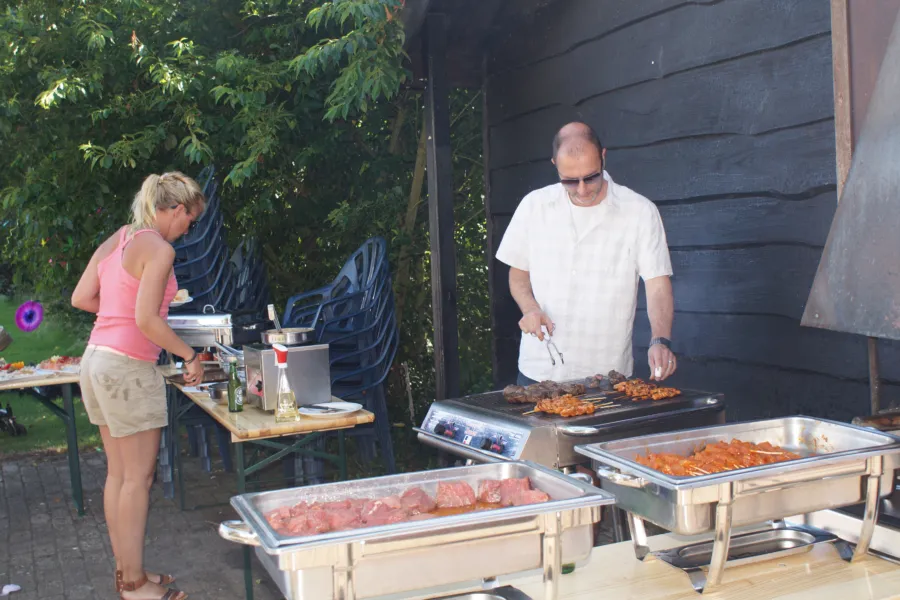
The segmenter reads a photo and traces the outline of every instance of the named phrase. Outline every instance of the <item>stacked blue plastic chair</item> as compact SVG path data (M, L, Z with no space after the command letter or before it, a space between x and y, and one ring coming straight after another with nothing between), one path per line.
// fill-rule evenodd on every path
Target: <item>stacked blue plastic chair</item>
M174 269L180 288L188 290L193 301L179 307L170 309L170 313L194 313L208 311L239 314L262 313L269 302L270 295L265 268L258 243L254 240L242 240L233 252L227 245L223 214L213 165L204 169L197 178L207 199L206 211L188 233L174 244L176 255ZM208 472L211 467L206 431L211 428L217 433L219 452L226 469L231 470L229 438L226 431L220 427L203 411L191 409L177 423L187 427L191 454L201 457L203 468ZM174 492L174 483L171 479L174 465L179 459L177 436L165 434L161 443L168 451L161 453L161 469L168 496Z
M396 471L384 385L399 344L399 331L396 320L393 293L387 257L387 246L384 238L376 237L368 240L349 258L335 279L327 286L291 297L287 303L283 321L288 326L306 326L315 328L317 341L330 344L332 394L342 399L359 403L376 416L373 424L355 428L347 434L357 437L363 456L371 460L375 455L375 442L387 471L392 474ZM304 460L303 472L315 479L321 471L321 460Z
M215 312L260 312L269 301L269 290L264 266L258 244L255 240L243 240L233 252L227 246L223 212L213 165L205 168L197 178L207 198L206 210L190 231L174 245L176 253L174 269L180 288L188 290L193 301L172 310L171 312L194 313L203 311L205 307L212 306Z

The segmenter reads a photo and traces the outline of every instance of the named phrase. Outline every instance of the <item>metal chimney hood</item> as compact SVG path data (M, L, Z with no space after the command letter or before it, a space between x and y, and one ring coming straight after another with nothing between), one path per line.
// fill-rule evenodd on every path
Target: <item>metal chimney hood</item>
M851 168L828 237L801 323L809 326L873 337L900 340L900 17L897 18L866 118L853 156Z

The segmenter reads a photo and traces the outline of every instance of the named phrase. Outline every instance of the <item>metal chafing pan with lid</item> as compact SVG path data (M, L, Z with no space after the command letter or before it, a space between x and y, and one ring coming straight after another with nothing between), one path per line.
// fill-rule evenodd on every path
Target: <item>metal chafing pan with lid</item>
M293 328L273 329L266 330L261 333L261 342L266 345L280 344L288 346L313 343L315 340L315 329L304 327L291 327Z
M213 347L217 342L228 345L232 344L233 338L232 320L230 314L214 313L196 314L179 313L167 315L167 324L189 345L193 347Z
M501 575L543 568L548 600L556 598L556 586L561 564L586 561L592 549L592 525L600 519L600 506L616 502L610 494L565 474L528 462L503 462L234 496L231 502L243 521L222 522L219 531L224 539L257 546L257 554L288 599L333 598L353 600L477 582ZM534 487L551 495L549 502L302 537L284 537L273 530L263 515L272 510L302 501L336 501L352 498L376 498L396 494L416 485L433 495L439 482L466 481L476 489L480 480L530 477Z
M629 522L638 558L643 559L647 554L642 518L678 534L693 535L715 531L716 543L708 578L710 585L719 583L727 554L731 528L866 502L866 517L855 556L865 555L874 528L879 498L888 496L892 492L895 471L900 465L900 437L829 420L798 416L784 418L724 425L610 441L575 447L576 451L590 458L601 481L601 487L615 495L619 507L629 512ZM800 459L692 477L670 476L635 462L635 456L663 452L687 456L708 444L733 439L756 443L768 442L801 455Z

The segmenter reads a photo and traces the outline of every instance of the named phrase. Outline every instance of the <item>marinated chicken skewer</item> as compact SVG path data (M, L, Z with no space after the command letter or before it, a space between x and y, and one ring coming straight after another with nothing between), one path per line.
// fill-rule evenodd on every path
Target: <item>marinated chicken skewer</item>
M695 476L792 460L799 459L800 455L765 442L757 444L734 439L730 443L720 442L709 444L689 457L685 457L670 453L658 453L635 457L636 462L668 475L681 476Z
M579 399L572 396L565 396L557 399L539 401L534 410L523 413L523 415L528 415L540 412L551 414L555 414L567 418L592 414L598 409L617 407L620 405L610 402L606 402L596 403Z
M635 400L660 400L675 397L681 394L679 389L668 387L660 387L655 384L645 382L640 379L632 379L617 384L613 387L616 391L621 392Z

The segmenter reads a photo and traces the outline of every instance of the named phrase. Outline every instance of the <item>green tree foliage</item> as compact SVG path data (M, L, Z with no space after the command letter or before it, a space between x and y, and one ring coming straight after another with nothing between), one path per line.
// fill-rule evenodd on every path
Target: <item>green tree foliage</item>
M405 227L422 118L421 97L402 88L409 77L403 51L404 33L396 15L402 0L12 0L0 14L0 263L12 268L14 287L60 309L96 245L126 221L131 197L147 173L175 169L194 174L207 164L216 164L231 243L251 234L262 242L273 289L279 299L330 281L348 254L370 235L384 235L390 243L392 266L408 256L408 280L395 283L405 302L399 363L407 363L417 402L428 401L433 389L426 199L412 207L416 225ZM465 389L484 388L490 374L481 160L480 103L473 92L458 92L452 97L462 349ZM401 376L391 383L396 406L404 406L407 393Z

